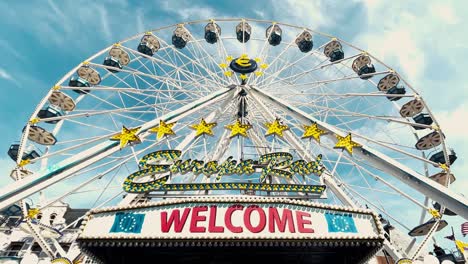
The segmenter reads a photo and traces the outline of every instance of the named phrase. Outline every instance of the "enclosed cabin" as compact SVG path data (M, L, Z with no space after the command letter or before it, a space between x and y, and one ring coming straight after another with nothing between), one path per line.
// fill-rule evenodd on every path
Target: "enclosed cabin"
M445 156L444 151L439 151L431 156L429 159L431 161L440 164L447 164ZM447 154L448 156L449 161L449 165L451 165L456 161L457 157L457 156L454 150L452 149L450 149Z
M40 157L39 153L38 152L34 146L30 145L29 145L23 150L22 160L32 160ZM16 162L18 157L20 145L19 143L13 143L8 150L7 154L12 160Z
M432 218L426 222L415 227L411 230L409 231L408 235L412 237L419 237L428 235L434 228L437 228L433 231L437 232L441 231L443 229L448 226L448 222L444 220L440 220L440 221L433 218ZM438 225L437 226L437 227L434 226Z
M312 50L313 46L312 35L309 31L305 30L296 38L295 42L301 52L306 53Z
M267 29L265 33L267 38L270 45L275 46L279 45L281 43L282 39L282 30L279 25L275 24L274 24L267 28Z
M85 88L90 87L90 85L88 81L82 78L78 77L71 77L71 78L69 81L68 86L73 87L81 88ZM73 91L79 94L86 94L90 92L90 90L84 89L73 89Z
M160 44L157 38L151 32L147 32L142 38L137 48L138 51L148 56L153 56L160 48Z
M443 214L449 216L456 216L457 214L449 209L448 208L444 208L444 210ZM438 202L434 202L433 205L434 209L435 209L440 212L441 212L441 206Z
M419 139L415 145L415 148L419 150L428 150L432 148L434 148L440 145L445 137L443 134L438 131L432 131Z
M85 63L80 67L78 68L77 73L78 77L72 77L69 82L69 87L74 87L81 88L72 90L80 94L86 94L90 92L90 90L88 89L82 89L84 88L93 86L97 85L101 82L101 78L99 72L93 68L91 67L86 63Z
M324 47L324 55L330 59L330 62L335 62L343 59L344 58L344 54L341 43L338 41L334 39Z
M243 21L236 26L236 34L237 40L241 42L242 43L244 43L248 42L251 36L252 29L250 25L247 22Z
M61 116L65 115L65 112L73 111L75 109L76 105L73 99L68 95L57 90L56 90L51 93L48 99L49 105L44 108L40 110L37 117L44 121L45 123L54 124L58 122ZM48 120L52 118L58 118L56 119Z
M462 264L466 263L465 258L462 252L461 252L456 248L452 249L452 250L448 249L444 249L436 245L434 245L433 254L439 261L441 263L447 263Z
M452 184L456 179L454 175L445 171L441 171L441 172L429 176L430 179L436 182L441 185L446 186L448 186L448 184ZM435 203L434 206L435 209L439 210L437 206L439 206L438 203Z
M362 79L365 80L370 79L373 75L371 74L376 72L374 65L372 64L371 59L368 55L364 54L362 54L353 61L352 68L357 75Z
M414 122L418 124L423 125L429 126L433 124L433 120L429 113L421 113L420 114L415 116L412 118ZM420 130L425 129L425 127L419 126L414 126L412 127L416 130Z
M397 101L399 100L403 97L398 95L403 95L407 92L403 86L399 86L400 79L399 76L393 73L390 73L382 78L379 82L377 86L380 91L384 92L388 95L390 95L386 98L391 101ZM375 72L375 69L372 71Z
M176 29L174 31L172 37L172 43L176 48L181 49L185 47L190 40L191 39L190 34L190 32L182 25L178 25Z
M47 146L54 145L57 141L56 137L52 133L41 127L37 125L32 125L29 127L28 138L28 139L38 144ZM27 127L28 126L24 126L22 132L24 133Z
M14 204L0 211L0 229L5 232L6 231L7 232L16 227L22 222L23 218L21 207L15 204Z
M106 57L103 63L104 66L108 66L105 68L112 73L116 73L130 62L130 58L128 54L125 50L124 51L120 45L121 44L116 44L111 48L109 52L109 56Z
M41 120L44 119L46 120L43 122L50 124L56 124L61 119L56 119L48 120L46 119L57 118L58 118L64 115L64 111L58 106L54 105L48 105L40 110L38 113L37 117L41 119Z
M204 34L205 39L208 43L212 44L216 43L221 35L221 30L220 26L212 21L205 26L205 36Z

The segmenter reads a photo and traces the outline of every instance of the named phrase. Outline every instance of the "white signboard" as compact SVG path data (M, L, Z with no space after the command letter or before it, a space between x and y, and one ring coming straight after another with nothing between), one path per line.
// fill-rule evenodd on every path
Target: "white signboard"
M151 204L144 207L124 210L117 208L100 211L91 214L80 237L81 239L92 238L112 239L121 238L161 239L292 239L328 239L341 238L364 239L377 239L381 237L381 228L377 227L375 215L369 212L358 212L344 209L336 210L328 209L326 205L318 206L310 206L293 202L195 202L167 204Z

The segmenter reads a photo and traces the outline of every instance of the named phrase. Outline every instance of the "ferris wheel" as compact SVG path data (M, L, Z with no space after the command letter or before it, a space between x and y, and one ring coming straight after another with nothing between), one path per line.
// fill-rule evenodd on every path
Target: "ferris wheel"
M385 241L385 250L395 259L416 258L451 218L462 217L468 219L467 199L448 189L455 180L451 167L458 156L447 146L443 130L419 93L393 69L370 54L338 38L304 27L269 21L249 19L217 19L187 22L148 31L117 42L86 59L65 75L52 87L32 111L31 119L26 122L19 142L11 145L8 154L16 164L10 175L16 181L0 190L0 208L6 208L16 203L21 207L29 229L51 257L66 257L52 249L49 238L60 235L67 227L59 230L37 224L34 220L36 214L59 201L81 208L97 208L109 205L127 205L147 201L198 196L252 195L314 200L324 203L371 209L381 215L382 222L395 231L391 241ZM39 192L48 198L47 203L38 205Z

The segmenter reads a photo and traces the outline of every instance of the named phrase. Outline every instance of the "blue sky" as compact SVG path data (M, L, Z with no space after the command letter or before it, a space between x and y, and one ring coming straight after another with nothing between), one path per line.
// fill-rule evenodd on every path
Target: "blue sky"
M0 150L4 150L0 158L0 170L5 178L14 164L5 154L11 142L18 140L22 129L36 105L54 83L79 62L112 43L136 33L183 21L221 17L246 17L279 21L308 27L337 36L367 50L398 71L420 92L441 124L449 145L454 148L460 158L453 167L457 180L453 187L468 196L468 163L463 162L468 155L467 125L462 122L468 119L468 96L466 80L468 37L464 28L467 23L468 6L462 1L415 1L409 6L406 1L351 0L347 1L241 1L124 1L6 1L0 2L0 88L2 92L0 99L0 129L2 133L0 140Z

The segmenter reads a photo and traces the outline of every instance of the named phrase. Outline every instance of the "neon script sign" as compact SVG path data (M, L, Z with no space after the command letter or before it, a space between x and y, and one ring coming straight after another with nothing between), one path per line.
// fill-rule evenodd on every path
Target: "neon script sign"
M250 159L237 161L230 157L222 163L216 161L186 160L179 160L182 153L180 150L162 150L150 153L142 157L139 162L140 170L128 176L125 180L123 186L125 191L130 192L147 192L157 189L166 183L168 176L158 178L157 180L141 183L134 181L137 179L145 176L169 173L176 174L185 174L190 172L196 175L204 174L207 177L215 175L218 182L223 176L234 175L249 175L257 171L260 171L260 182L264 182L267 176L272 176L290 178L295 174L303 176L314 174L320 176L325 168L321 163L322 156L320 154L315 161L307 162L303 160L299 160L293 161L293 157L290 153L282 152L271 153L263 155L257 160Z

